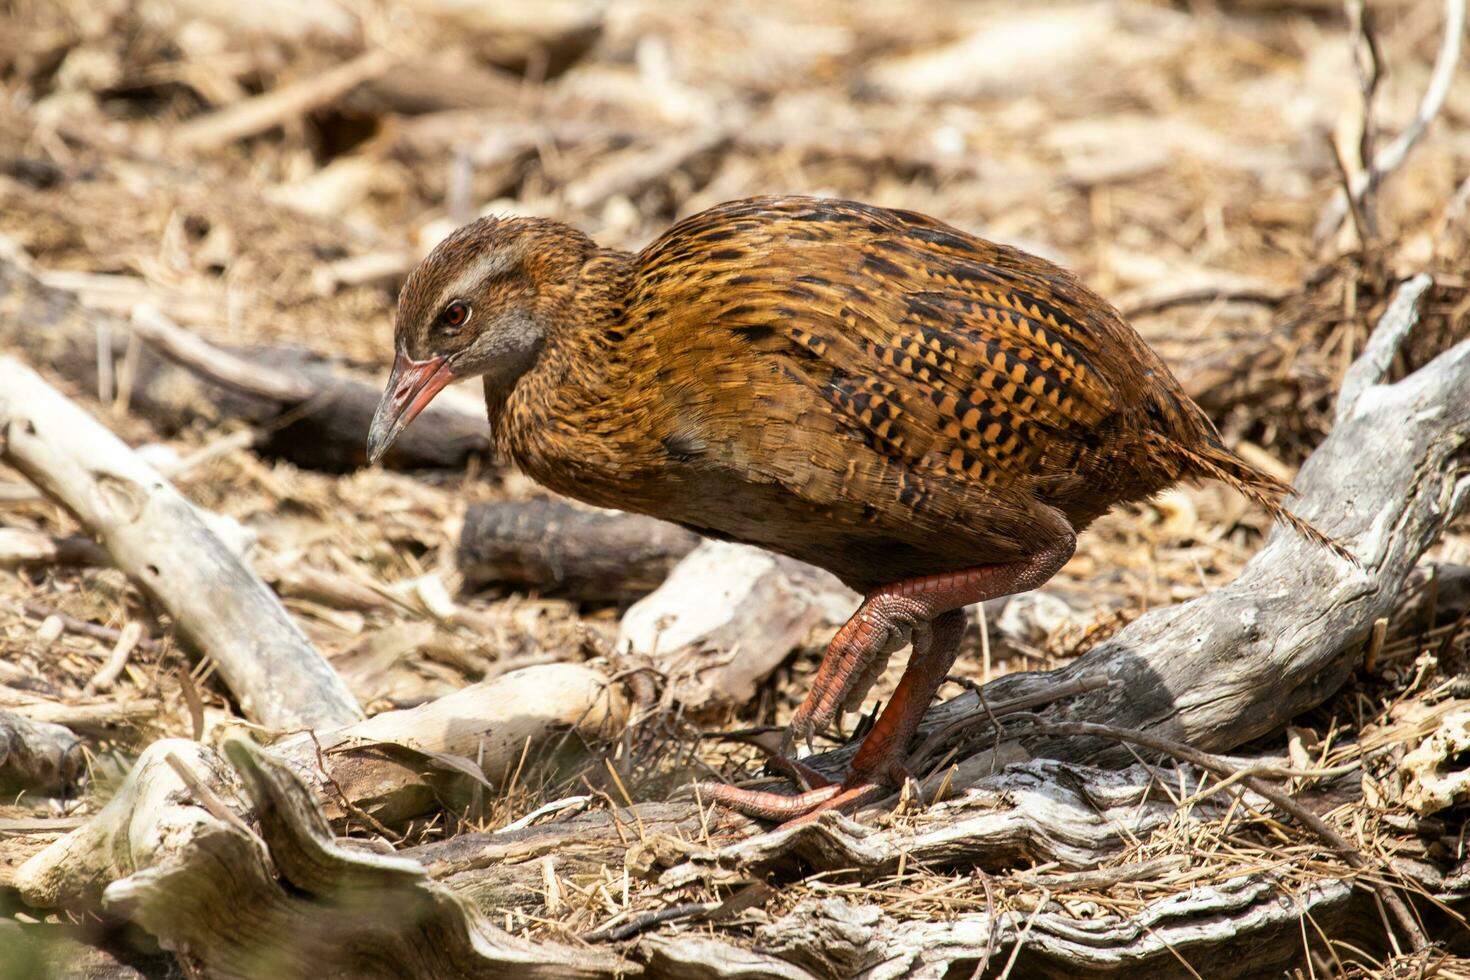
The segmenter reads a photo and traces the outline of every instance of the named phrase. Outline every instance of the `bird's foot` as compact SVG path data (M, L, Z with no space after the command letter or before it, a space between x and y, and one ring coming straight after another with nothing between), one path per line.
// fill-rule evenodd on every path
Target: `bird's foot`
M812 821L821 813L831 811L849 813L884 798L910 777L901 764L893 763L879 766L875 769L851 768L841 783L830 780L809 766L794 759L773 757L770 761L771 767L799 784L811 787L793 796L771 791L749 790L723 784L702 783L699 788L701 796L744 815L760 819L782 821L777 830Z
M881 799L892 791L892 786L864 778L854 779L850 777L841 784L831 783L794 795L787 795L776 792L745 789L722 784L705 783L700 786L701 796L742 814L759 819L783 821L776 829L785 829L815 820L821 813L832 811L847 813Z

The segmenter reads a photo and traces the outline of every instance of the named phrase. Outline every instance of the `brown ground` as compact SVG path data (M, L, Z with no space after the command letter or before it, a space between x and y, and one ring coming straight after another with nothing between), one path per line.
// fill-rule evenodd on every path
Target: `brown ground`
M0 236L65 285L122 314L144 296L212 340L307 346L381 378L389 359L393 298L404 267L454 224L483 211L557 215L612 246L639 247L677 218L724 199L773 192L833 194L918 210L1061 261L1129 313L1237 445L1288 474L1323 434L1336 382L1381 311L1394 277L1430 268L1439 281L1409 367L1470 333L1464 268L1470 252L1470 88L1461 77L1425 141L1376 196L1366 244L1351 225L1317 243L1313 228L1341 179L1332 146L1356 170L1364 112L1346 17L1335 3L1300 0L1011 6L998 3L684 0L514 5L499 13L455 14L447 2L227 4L207 0L0 0ZM467 502L537 494L528 481L488 463L480 473L321 475L233 449L178 479L187 496L254 529L260 570L300 565L388 585L437 571L452 585L457 524ZM99 775L116 774L148 739L192 731L180 675L190 666L135 590L115 570L46 568L0 573L0 705L137 702L89 740ZM1181 489L1100 520L1054 587L1086 613L995 665L1000 671L1058 663L1147 607L1182 600L1230 579L1258 544L1266 522L1235 494L1209 486ZM429 699L473 680L481 666L538 652L575 659L594 655L576 624L613 631L618 611L515 593L460 597L501 625L489 633L424 626L422 618L287 603L371 710ZM1302 725L1354 733L1401 697L1398 713L1444 700L1470 640L1465 626L1426 638L1391 628L1389 654L1351 686L1371 711L1320 712ZM1385 0L1368 8L1383 67L1370 115L1380 147L1412 117L1440 40L1443 6L1436 0ZM310 80L365 51L390 51L400 67L243 138L186 146L199 119L255 94ZM70 632L44 639L46 610L115 629L139 620L158 647L137 652L112 693L84 693L112 642ZM817 636L731 724L778 723L792 708L824 638ZM0 525L71 534L76 526L49 502L0 502ZM120 398L69 392L135 445L157 439ZM0 817L86 814L97 802L7 800ZM334 283L335 262L379 255L393 271L358 285ZM0 877L50 837L0 833ZM1470 531L1462 526L1433 552L1435 562L1470 565ZM206 666L192 668L215 723L231 709ZM173 436L168 446L182 456L229 436L229 427Z

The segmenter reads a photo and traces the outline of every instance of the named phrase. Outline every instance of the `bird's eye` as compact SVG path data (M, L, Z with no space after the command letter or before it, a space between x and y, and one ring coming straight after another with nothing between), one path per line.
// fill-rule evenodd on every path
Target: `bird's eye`
M454 301L447 306L440 315L439 320L441 324L453 328L460 327L468 321L471 315L471 307L463 301Z

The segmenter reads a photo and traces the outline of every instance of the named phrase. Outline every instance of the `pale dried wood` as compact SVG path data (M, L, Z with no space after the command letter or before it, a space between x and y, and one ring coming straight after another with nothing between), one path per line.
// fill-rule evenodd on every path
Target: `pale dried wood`
M137 726L157 718L162 708L159 701L148 698L118 699L88 703L32 700L8 705L8 709L31 720L62 725L77 732L105 737L116 737L119 731Z
M209 527L198 510L112 433L16 359L0 357L0 421L4 435L3 459L72 513L87 532L105 548L114 563L171 615L181 636L199 652L212 658L246 716L267 727L278 729L344 725L362 716L350 693L282 607L276 596Z
M98 817L29 860L16 874L15 885L28 902L41 908L81 902L136 921L212 977L259 979L262 954L270 957L269 975L284 980L330 976L402 978L473 977L610 977L621 971L616 956L544 942L533 944L501 932L470 904L430 878L417 862L335 841L312 793L289 766L243 738L225 742L224 754L182 739L151 744L116 795Z
M582 210L594 210L610 198L620 195L632 196L654 181L666 179L669 173L686 165L694 158L719 151L730 142L739 123L727 122L691 133L674 136L654 145L608 159L591 172L568 184L563 190L563 197L571 207Z
M365 810L382 823L397 823L430 810L450 782L464 783L466 775L488 781L487 790L504 785L525 758L527 766L548 748L566 744L578 752L584 744L621 733L628 719L628 705L620 690L609 684L605 675L581 665L553 663L525 667L467 687L418 707L380 713L372 718L333 732L293 736L276 745L274 750L316 789L332 817L342 816L348 809ZM576 736L569 744L562 737L566 732Z
M215 347L193 333L182 328L150 304L140 303L132 308L131 323L133 335L150 344L171 360L190 368L218 383L245 393L284 403L302 402L315 395L315 386L304 373L280 367L266 367Z
M748 701L758 683L771 673L816 626L842 624L861 600L828 572L789 558L741 544L705 541L683 558L660 587L633 605L621 619L618 645L651 658L673 687L673 698L689 711L698 712Z
M1322 213L1314 231L1314 241L1323 242L1338 230L1349 211L1350 199L1360 203L1369 191L1402 166L1415 146L1420 142L1443 107L1460 66L1460 53L1465 30L1466 0L1444 0L1444 22L1439 50L1424 93L1412 119L1393 141L1379 151L1365 169L1353 175L1346 189L1340 187Z

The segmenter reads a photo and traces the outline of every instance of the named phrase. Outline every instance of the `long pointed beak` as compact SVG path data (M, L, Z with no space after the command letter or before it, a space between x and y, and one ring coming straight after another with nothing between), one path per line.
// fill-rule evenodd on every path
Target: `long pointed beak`
M455 376L442 356L416 362L400 351L396 356L386 388L378 404L370 428L367 446L369 464L375 464L386 452L407 426Z

